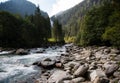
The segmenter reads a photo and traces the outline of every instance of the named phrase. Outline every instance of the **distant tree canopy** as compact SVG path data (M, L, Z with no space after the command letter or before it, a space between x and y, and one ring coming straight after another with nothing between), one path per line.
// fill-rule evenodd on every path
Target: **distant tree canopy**
M53 23L53 31L52 29L53 33L53 38L54 38L56 42L63 42L64 40L63 31L62 30L62 26L58 21L56 18Z
M22 16L17 15L13 15L7 12L1 11L0 12L0 46L5 47L27 47L25 46L29 47L40 46L48 42L48 38L52 37L51 36L51 30L50 19L48 18L43 17L41 14L39 7L37 7L34 15L27 16L27 14L25 18L20 17Z

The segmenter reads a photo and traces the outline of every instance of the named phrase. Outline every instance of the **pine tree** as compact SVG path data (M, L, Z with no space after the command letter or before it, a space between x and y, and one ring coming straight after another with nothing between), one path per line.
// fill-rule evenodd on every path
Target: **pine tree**
M53 36L56 42L60 42L64 41L63 33L62 30L62 26L58 21L57 19L54 20L53 29Z

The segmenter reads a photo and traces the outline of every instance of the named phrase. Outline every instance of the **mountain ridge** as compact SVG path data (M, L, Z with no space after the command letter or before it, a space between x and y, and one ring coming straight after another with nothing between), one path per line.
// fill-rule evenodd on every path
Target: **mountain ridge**
M0 3L0 10L3 11L7 11L14 14L19 14L24 17L25 15L29 15L34 14L34 13L36 9L36 5L29 1L25 0L11 0L4 2ZM41 10L42 17L43 16L47 18L48 16L49 15L45 12Z

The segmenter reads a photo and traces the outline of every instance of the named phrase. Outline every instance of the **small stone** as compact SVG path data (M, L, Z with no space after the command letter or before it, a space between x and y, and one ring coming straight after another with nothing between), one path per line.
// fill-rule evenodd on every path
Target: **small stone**
M58 68L62 68L63 67L62 63L55 63L55 66Z

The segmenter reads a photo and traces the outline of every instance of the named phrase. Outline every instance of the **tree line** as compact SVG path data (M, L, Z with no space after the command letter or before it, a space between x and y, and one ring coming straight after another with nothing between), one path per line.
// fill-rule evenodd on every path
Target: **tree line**
M58 41L56 42L60 42L62 40L60 36L62 35L62 26L58 25L57 25L52 28L57 29L58 27L57 33L56 32L56 30L54 30L52 31L50 20L50 19L48 16L47 18L41 15L41 11L40 11L39 7L36 7L35 13L32 15L26 15L24 18L19 15L14 15L8 12L4 11L0 11L0 47L36 47L45 45L49 43L48 39L52 37L51 32L52 32L57 36L57 40L55 36L55 39ZM56 35L58 34L59 32L59 35ZM55 21L54 24L55 25Z
M104 45L120 47L120 1L118 0L113 0L109 3L104 3L104 5L99 7L95 7L93 8L84 16L82 22L81 20L80 30L77 36L76 43L77 41L77 44L85 46L92 45Z

